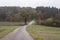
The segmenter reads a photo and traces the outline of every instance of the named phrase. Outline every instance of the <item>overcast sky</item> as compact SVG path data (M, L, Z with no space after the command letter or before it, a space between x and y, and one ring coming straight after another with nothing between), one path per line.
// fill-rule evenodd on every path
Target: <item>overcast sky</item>
M55 7L60 8L60 0L0 0L0 6L17 6L26 7L30 7L43 6L50 6L50 7L54 6Z

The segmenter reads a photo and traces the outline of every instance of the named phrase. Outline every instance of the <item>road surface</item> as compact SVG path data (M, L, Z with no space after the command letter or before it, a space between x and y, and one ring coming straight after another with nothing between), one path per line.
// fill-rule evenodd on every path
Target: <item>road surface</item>
M10 33L6 36L1 39L0 40L33 40L33 39L26 30L26 28L27 26L32 24L34 21L32 21L27 25L21 27L23 28L18 28L12 32Z

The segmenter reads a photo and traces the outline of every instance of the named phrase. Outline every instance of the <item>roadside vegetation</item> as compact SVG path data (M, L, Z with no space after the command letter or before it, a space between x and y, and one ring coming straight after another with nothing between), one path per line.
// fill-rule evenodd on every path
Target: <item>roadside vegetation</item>
M60 28L52 27L43 26L39 25L29 25L31 26L27 27L27 30L34 39L35 40L60 40Z
M19 26L0 26L0 38L4 37L6 35L11 32Z

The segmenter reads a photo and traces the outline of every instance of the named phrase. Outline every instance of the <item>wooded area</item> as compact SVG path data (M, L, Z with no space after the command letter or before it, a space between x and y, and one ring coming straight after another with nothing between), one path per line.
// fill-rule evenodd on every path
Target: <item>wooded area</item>
M35 19L37 23L37 24L41 25L39 24L50 26L60 26L60 9L59 9L55 7L38 7L34 8L28 7L19 7L13 6L15 7L0 7L0 21L1 21L5 22L3 21L7 22L5 21L10 22L22 22L20 21L25 22L26 25L27 23L27 21L31 21L31 20Z
M38 21L36 22L39 24L50 26L60 26L60 16L59 18L60 14L60 9L59 9L55 7L50 7L52 8L48 7L38 7L36 8L38 16L37 17Z

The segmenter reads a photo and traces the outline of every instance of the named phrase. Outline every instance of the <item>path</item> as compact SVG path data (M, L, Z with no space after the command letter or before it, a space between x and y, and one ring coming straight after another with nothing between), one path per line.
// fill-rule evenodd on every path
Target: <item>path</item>
M18 28L12 32L8 34L8 35L1 39L0 40L33 40L33 39L26 30L26 28L27 26L32 24L33 23L35 22L33 21L32 21L27 25L23 26L22 28Z

